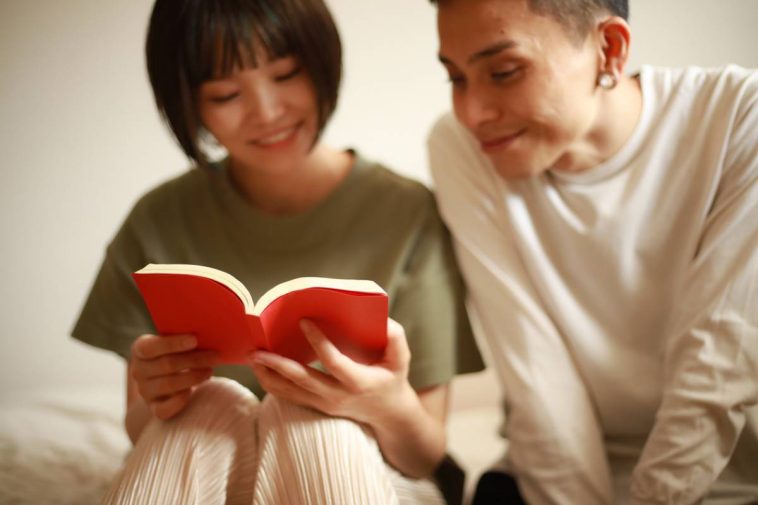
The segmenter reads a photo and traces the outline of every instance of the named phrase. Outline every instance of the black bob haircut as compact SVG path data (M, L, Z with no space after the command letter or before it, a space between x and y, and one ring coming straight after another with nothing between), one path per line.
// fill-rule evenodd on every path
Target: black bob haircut
M580 38L586 36L594 21L597 14L603 12L629 20L629 0L526 0L527 4L532 11L538 14L550 16L558 21L567 29L569 33ZM446 4L446 0L430 0L433 5Z
M337 28L329 11L322 0L156 0L149 22L145 48L148 74L157 107L185 154L203 167L209 163L199 143L203 129L198 110L198 91L200 84L212 78L229 74L236 67L257 66L256 53L262 51L271 59L293 55L298 60L313 83L317 97L319 136L336 107L342 72L342 48Z

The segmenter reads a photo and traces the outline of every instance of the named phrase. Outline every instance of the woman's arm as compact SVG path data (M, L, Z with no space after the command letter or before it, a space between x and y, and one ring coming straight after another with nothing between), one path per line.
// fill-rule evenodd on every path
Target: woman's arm
M447 443L445 430L447 414L449 386L447 384L425 389L417 393L408 385L407 399L398 399L397 412L394 416L379 418L372 426L385 459L393 466L406 475L417 478L430 477L444 457Z

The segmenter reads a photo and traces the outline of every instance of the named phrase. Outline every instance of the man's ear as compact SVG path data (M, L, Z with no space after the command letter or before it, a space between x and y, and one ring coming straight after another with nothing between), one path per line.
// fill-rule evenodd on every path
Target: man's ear
M616 16L611 16L600 21L597 26L598 47L599 51L599 64L598 73L608 73L614 76L618 80L621 76L628 61L630 53L631 30L629 25L623 18Z

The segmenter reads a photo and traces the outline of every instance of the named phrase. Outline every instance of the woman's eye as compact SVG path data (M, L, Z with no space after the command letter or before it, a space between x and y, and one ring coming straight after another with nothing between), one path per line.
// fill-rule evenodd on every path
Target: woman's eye
M208 99L214 103L221 104L226 103L234 99L239 96L239 92L235 92L229 93L223 95L213 96Z
M298 65L290 71L276 76L275 79L278 82L282 82L290 79L296 76L301 72L302 68L300 65Z
M454 86L458 86L462 85L465 81L465 79L463 76L455 75L449 75L448 78L448 82L452 84Z
M519 69L517 68L502 71L492 72L491 75L492 80L496 82L501 82L506 80L516 74Z

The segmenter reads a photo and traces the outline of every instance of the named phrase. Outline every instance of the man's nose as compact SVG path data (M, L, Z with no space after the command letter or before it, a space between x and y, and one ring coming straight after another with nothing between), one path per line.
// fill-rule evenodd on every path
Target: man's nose
M497 119L500 115L498 106L495 100L489 94L482 90L476 89L469 89L462 93L458 98L456 105L456 112L460 121L470 129L475 129L489 122Z

